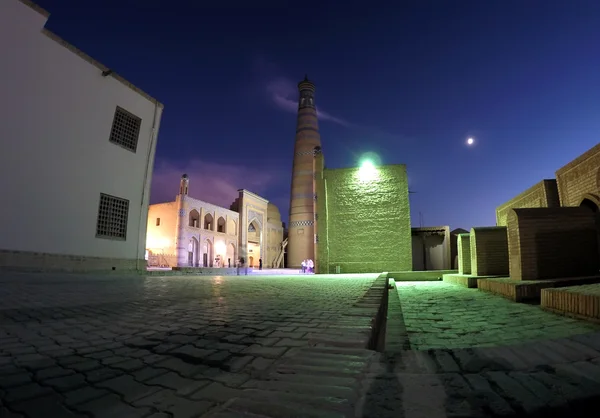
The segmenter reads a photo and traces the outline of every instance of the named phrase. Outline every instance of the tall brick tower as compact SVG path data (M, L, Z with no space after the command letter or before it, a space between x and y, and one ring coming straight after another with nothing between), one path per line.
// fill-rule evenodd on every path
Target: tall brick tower
M303 259L310 259L315 260L315 217L314 202L317 197L315 191L315 173L314 158L315 148L321 146L317 114L314 99L315 85L306 78L298 84L299 96L299 101L292 173L290 204L290 213L288 231L287 267L294 268L299 268Z

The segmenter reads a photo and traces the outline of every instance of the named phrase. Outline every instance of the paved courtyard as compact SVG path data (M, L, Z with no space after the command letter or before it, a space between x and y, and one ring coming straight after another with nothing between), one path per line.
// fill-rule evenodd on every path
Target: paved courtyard
M373 283L377 275L365 275L325 277L306 276L272 277L140 277L7 274L2 272L0 283L0 417L65 417L80 416L107 417L198 417L234 395L234 389L250 382L292 348L307 346L308 335L323 332L357 301Z
M371 321L363 312L371 302L359 302L378 277L374 275L203 277L168 277L37 275L0 273L0 417L213 418L260 417L277 418L386 418L522 416L564 416L568 406L570 417L600 400L600 327L545 312L536 306L516 304L495 296L441 282L400 283L390 294L385 354L364 349L364 334Z
M516 303L492 294L443 282L397 282L396 286L402 311L403 318L411 349L434 349L495 346L503 346L544 339L559 338L600 331L600 325L554 314L543 310L538 306Z

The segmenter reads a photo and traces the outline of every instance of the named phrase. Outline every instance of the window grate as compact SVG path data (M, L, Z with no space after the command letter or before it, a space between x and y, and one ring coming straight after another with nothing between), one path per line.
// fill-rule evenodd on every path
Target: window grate
M126 239L128 215L129 202L128 200L112 196L101 193L99 207L98 215L96 236L100 238L117 239Z
M117 106L114 118L109 141L121 146L126 149L136 153L141 123L141 118L140 118Z

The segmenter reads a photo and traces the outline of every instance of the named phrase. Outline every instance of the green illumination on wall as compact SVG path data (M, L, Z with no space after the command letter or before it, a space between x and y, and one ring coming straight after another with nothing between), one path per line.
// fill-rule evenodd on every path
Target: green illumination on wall
M412 246L407 174L405 165L385 165L377 164L378 158L364 158L358 163L359 167L343 169L324 169L322 179L317 181L318 229L319 273L334 273L339 265L341 273L360 273L390 271L408 271L412 269Z
M367 159L367 160L362 161L358 171L358 177L359 181L364 182L369 182L378 179L378 169L372 161Z

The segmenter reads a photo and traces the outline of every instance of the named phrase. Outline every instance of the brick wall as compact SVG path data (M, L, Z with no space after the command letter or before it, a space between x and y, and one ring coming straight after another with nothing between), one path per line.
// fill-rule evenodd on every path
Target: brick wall
M572 207L563 208L547 208L513 209L508 218L508 232L510 263L510 278L517 280L535 280L596 275L599 270L598 244L596 234L596 215L586 208Z
M406 165L388 165L377 167L376 178L367 181L360 178L358 168L342 169L326 169L323 174L323 184L317 187L322 190L318 195L318 259L321 260L322 273L335 272L336 266L340 266L342 273L396 271L410 271L412 266L411 230Z
M471 274L475 276L508 275L509 271L507 228L504 226L496 227L476 227L471 229L470 237L471 259Z
M459 274L471 274L471 256L470 233L462 233L457 235L458 266Z
M138 264L141 271L146 269L146 260L126 259L118 259L59 254L27 252L23 251L0 250L0 269L35 271L54 271L77 272L127 271L136 271Z
M558 207L560 206L557 181L553 179L545 179L531 187L507 202L496 208L496 226L506 226L508 213L514 208Z
M600 144L597 145L563 167L556 171L556 175L560 200L562 206L579 206L586 194L592 195L597 200L600 196Z

